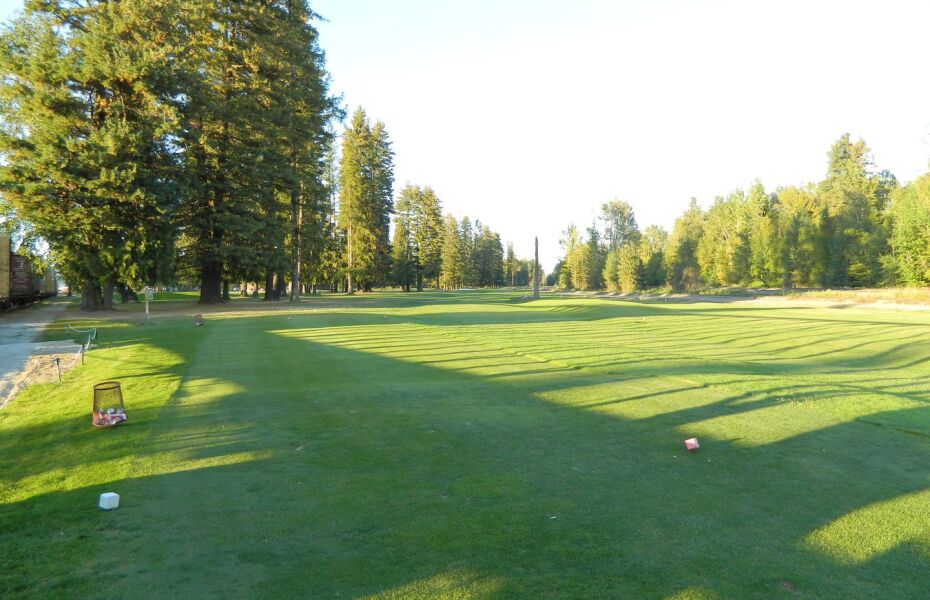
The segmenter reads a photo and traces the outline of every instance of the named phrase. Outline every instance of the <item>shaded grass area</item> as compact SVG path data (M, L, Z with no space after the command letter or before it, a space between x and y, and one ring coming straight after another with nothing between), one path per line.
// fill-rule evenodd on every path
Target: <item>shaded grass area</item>
M920 597L930 584L930 481L928 477L930 314L699 304L635 304L569 297L514 304L506 293L470 292L313 298L296 310L216 313L197 329L184 317L163 316L150 325L111 319L99 320L101 345L63 384L32 387L0 415L0 498L0 596L7 597L261 597L636 598ZM90 385L112 377L122 381L131 423L114 431L90 428ZM123 506L112 514L95 511L101 491L119 491ZM703 449L692 456L682 452L681 439L699 435Z

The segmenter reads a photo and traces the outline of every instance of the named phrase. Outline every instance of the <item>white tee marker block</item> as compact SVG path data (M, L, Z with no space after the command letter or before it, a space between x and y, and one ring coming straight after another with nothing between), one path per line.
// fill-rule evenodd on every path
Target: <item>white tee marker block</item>
M108 492L106 493L102 493L99 500L99 508L103 510L111 510L116 509L119 505L120 496L116 493Z
M697 438L689 438L684 441L684 444L687 450L687 451L691 452L695 451L700 448Z

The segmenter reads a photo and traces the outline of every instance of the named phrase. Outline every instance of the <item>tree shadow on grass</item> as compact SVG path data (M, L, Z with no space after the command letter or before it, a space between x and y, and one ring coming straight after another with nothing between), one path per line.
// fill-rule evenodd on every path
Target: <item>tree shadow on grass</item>
M647 365L622 377L556 369L503 383L486 375L424 365L420 353L404 360L309 337L283 317L257 317L241 323L214 324L174 401L157 413L139 415L151 427L130 478L120 484L124 507L111 514L91 510L102 485L38 496L0 508L0 546L18 556L42 556L40 561L2 559L11 596L70 594L115 597L360 597L368 594L429 595L438 581L449 581L451 592L480 597L665 597L686 589L703 589L723 597L791 597L794 589L808 597L918 597L930 584L924 540L907 536L856 564L841 560L844 537L828 552L807 542L811 533L867 506L927 489L925 467L930 451L925 438L856 422L831 424L760 446L708 434L699 454L684 454L679 442L691 425L740 411L751 415L779 404L773 397L753 403L722 386L699 407L665 411L651 418L631 418L561 405L557 395L592 384L628 385L651 377L680 376L677 365ZM821 392L802 382L778 389L796 401L812 400ZM884 411L886 420L930 421L926 410ZM49 576L49 558L69 566L68 573ZM410 330L428 349L435 339L422 330ZM681 386L672 393L707 394L706 388ZM637 392L632 402L654 403L658 398ZM734 375L718 365L714 374Z

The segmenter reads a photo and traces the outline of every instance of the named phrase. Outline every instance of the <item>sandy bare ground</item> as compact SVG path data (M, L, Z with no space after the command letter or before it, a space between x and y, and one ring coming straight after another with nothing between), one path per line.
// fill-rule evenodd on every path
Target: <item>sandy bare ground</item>
M774 293L747 295L718 295L673 293L665 294L631 293L579 292L560 293L555 291L554 295L588 297L612 300L653 303L732 303L759 306L813 306L827 308L855 308L909 311L930 311L930 303L919 302L899 303L879 299L861 298L820 298L816 297L808 298L797 296L784 296Z
M47 323L59 316L66 305L61 303L36 305L25 308L0 313L0 409L10 402L20 390L30 383L57 380L58 365L55 364L55 358L59 358L59 364L63 372L72 367L79 359L80 346L70 341L58 342L36 342L37 338Z
M851 292L848 298L807 297L796 295L784 295L782 290L758 290L746 295L722 295L675 293L620 293L598 292L567 292L551 289L542 289L541 298L554 296L602 299L643 303L701 303L734 304L743 306L812 307L847 309L853 308L910 311L930 311L930 302L918 300L896 302L864 293ZM237 298L229 302L215 305L200 305L193 301L160 301L152 304L152 320L182 317L192 318L200 313L207 323L211 318L246 312L259 316L292 312L334 309L340 310L378 308L383 307L383 298L377 293L361 293L350 298L342 294L326 294L294 304L286 300L267 302L251 298ZM141 304L119 305L113 310L88 313L73 311L68 315L75 326L80 328L82 320L116 320L143 323L146 318ZM503 288L502 291L529 292L522 288ZM410 292L410 299L416 299L418 294ZM527 293L522 299L528 301L532 299Z

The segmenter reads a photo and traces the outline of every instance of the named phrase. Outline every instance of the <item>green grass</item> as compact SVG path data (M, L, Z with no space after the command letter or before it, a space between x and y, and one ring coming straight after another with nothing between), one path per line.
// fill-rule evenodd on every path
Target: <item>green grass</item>
M98 322L100 347L61 384L32 387L0 414L0 598L256 598L919 598L930 588L930 313L716 304L632 303L582 298L511 302L515 293L465 292L316 297L291 312L283 302L265 310L208 314L206 326L194 328L187 315L167 312L143 327L136 313ZM119 429L99 431L90 427L91 385L114 377L122 381L130 422ZM109 514L95 510L97 496L105 490L121 493L121 508ZM685 454L681 440L694 435L702 441L699 453Z

